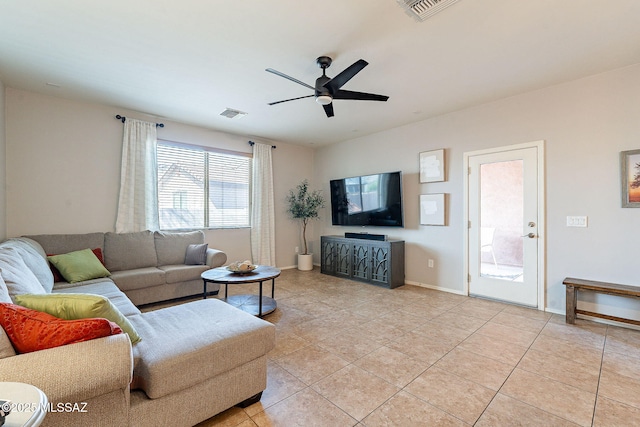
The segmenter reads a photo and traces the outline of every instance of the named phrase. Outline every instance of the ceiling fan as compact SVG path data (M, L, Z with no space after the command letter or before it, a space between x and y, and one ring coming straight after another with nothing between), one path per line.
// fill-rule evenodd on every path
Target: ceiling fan
M269 103L268 105L273 105L294 100L305 98L314 97L317 102L323 106L327 117L334 117L334 112L332 103L333 99L352 100L387 101L389 96L343 90L340 88L345 84L359 72L369 63L361 59L352 64L333 78L326 76L326 69L332 64L332 59L327 56L319 56L316 61L318 65L322 70L322 76L317 79L314 87L292 77L271 68L267 68L266 71L285 78L308 88L314 90L314 94Z

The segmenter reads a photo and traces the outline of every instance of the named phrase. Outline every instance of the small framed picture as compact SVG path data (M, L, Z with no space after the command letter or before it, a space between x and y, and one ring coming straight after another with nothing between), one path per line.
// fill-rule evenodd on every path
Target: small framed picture
M445 226L445 194L440 194L432 194L420 195L420 225L432 225Z
M444 149L422 152L419 154L420 171L420 183L437 182L445 181Z
M624 151L620 153L621 173L621 184L622 206L624 208L640 208L640 150L631 150L629 151Z

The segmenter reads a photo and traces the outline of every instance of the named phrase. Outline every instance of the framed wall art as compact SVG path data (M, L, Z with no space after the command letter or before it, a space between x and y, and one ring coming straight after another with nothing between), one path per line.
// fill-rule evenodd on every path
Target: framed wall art
M624 151L620 153L621 185L622 207L625 208L640 208L640 150L636 150Z
M435 182L445 181L444 149L422 152L419 154L420 174L420 183Z
M432 194L420 195L420 225L434 225L445 226L445 194L441 193L442 194Z

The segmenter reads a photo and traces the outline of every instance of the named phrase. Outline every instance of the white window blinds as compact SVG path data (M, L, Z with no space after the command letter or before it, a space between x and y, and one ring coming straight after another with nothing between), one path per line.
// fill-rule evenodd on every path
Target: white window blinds
M167 141L158 140L158 205L161 229L166 230L197 228L233 228L249 226L251 158L243 153L232 153L191 146L182 145Z

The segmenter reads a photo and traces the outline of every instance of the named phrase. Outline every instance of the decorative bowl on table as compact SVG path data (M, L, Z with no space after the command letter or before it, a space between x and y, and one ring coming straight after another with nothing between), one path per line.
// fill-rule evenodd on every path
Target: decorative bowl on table
M246 274L250 273L258 267L247 260L242 262L239 261L231 263L230 265L225 268L235 274Z

